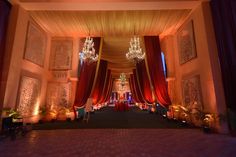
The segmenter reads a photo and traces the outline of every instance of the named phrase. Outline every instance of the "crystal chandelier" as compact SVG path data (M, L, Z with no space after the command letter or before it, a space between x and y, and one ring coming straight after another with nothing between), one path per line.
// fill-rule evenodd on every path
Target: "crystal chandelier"
M97 61L98 59L98 55L96 54L95 53L93 38L92 38L89 36L88 38L87 36L83 46L82 52L79 53L80 59L84 61L93 62Z
M126 75L123 73L121 73L120 76L121 85L122 87L125 86L126 80Z
M136 62L137 62L144 59L145 58L145 54L146 53L142 52L142 48L140 46L140 41L139 37L135 36L132 39L131 37L129 50L126 54L126 58L129 60L132 60Z

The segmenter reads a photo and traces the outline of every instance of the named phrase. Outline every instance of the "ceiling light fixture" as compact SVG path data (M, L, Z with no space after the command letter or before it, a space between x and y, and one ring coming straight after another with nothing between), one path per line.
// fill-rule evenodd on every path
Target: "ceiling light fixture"
M122 74L121 72L120 77L121 86L124 87L126 82L126 76L123 72Z
M90 62L96 62L98 60L98 56L95 52L93 38L92 38L89 36L88 38L87 36L83 46L82 52L79 53L80 59L86 62L92 63Z
M90 37L90 29L87 23L86 22L86 26L88 30L88 35L89 33L88 37L86 37L83 47L82 52L79 53L80 60L82 60L84 62L89 63L96 62L98 60L98 56L95 52L93 39L94 38Z
M140 38L134 35L134 36L132 39L131 37L129 50L126 54L126 58L129 60L133 60L134 62L138 62L144 59L145 58L145 54L146 53L142 52L142 49L140 45Z

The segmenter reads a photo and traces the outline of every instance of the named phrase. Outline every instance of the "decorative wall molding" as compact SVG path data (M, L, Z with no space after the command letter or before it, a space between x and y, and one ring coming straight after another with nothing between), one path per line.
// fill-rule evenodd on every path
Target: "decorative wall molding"
M52 71L53 81L62 82L67 82L69 77L68 71Z
M167 82L174 81L177 79L174 77L167 77L166 80Z

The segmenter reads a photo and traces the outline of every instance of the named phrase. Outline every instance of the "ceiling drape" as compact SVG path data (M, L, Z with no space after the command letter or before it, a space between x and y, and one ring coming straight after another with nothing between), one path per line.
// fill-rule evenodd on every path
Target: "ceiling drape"
M76 94L74 105L75 108L75 106L79 107L84 106L84 105L89 97L90 96L93 85L94 80L97 66L97 62L90 63L84 62L82 65L82 66L79 77L79 81L77 85ZM93 38L94 40L94 44L95 52L100 54L101 47L100 49L101 43L101 38L99 37Z
M142 61L137 63L136 65L137 77L140 89L140 91L142 94L145 101L150 104L153 103L154 103L155 100L153 99L151 86L149 81L149 77L147 71L145 63L145 60Z
M98 71L97 77L94 88L91 95L92 95L93 101L93 103L94 105L98 103L102 97L103 91L104 86L106 77L107 69L107 61L103 60L101 60L100 63Z
M171 104L171 101L169 97L167 87L167 83L165 79L163 65L161 55L161 50L159 38L158 36L144 36L144 42L146 50L146 58L148 65L150 76L156 97L158 102L162 105L166 107Z

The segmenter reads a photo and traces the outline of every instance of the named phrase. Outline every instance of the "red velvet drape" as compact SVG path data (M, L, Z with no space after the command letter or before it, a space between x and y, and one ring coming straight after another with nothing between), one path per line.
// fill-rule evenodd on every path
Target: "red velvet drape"
M140 90L138 83L136 71L137 70L133 69L133 74L132 78L133 84L135 86L133 86L136 93L136 97L139 101L140 103L144 103L145 102L143 98L143 96Z
M104 103L107 95L109 91L109 87L111 79L111 72L110 68L107 72L107 73L105 81L105 85L104 86L102 95L100 101L99 99L99 103Z
M161 52L159 37L157 36L145 36L144 39L144 41L146 49L146 55L149 71L155 94L159 103L167 107L167 106L171 104L171 101L169 97L167 87L167 83L165 79L163 67L162 65Z
M138 100L137 95L134 89L133 81L131 81L131 77L132 77L134 76L130 76L129 80L130 88L132 94L132 98L134 102L139 103L139 98Z
M77 85L76 95L75 99L74 106L76 106L80 107L84 105L89 97L92 89L93 84L96 71L97 62L91 63L89 64L85 62L86 63L83 63L82 67L80 72L79 81ZM99 49L101 40L101 38L93 38L94 40L94 46L96 53L99 53Z
M98 103L102 97L102 94L105 82L107 70L107 61L103 60L101 60L100 63L98 71L97 77L94 88L92 92L93 103L94 105Z
M148 75L145 63L145 60L142 61L136 64L137 74L137 79L139 80L140 90L142 94L144 99L145 99L145 101L151 104L152 102L153 104L155 100L153 99L152 94L151 86L150 84Z
M109 101L112 91L113 87L114 79L113 80L111 76L110 78L109 89L104 102L105 102Z

